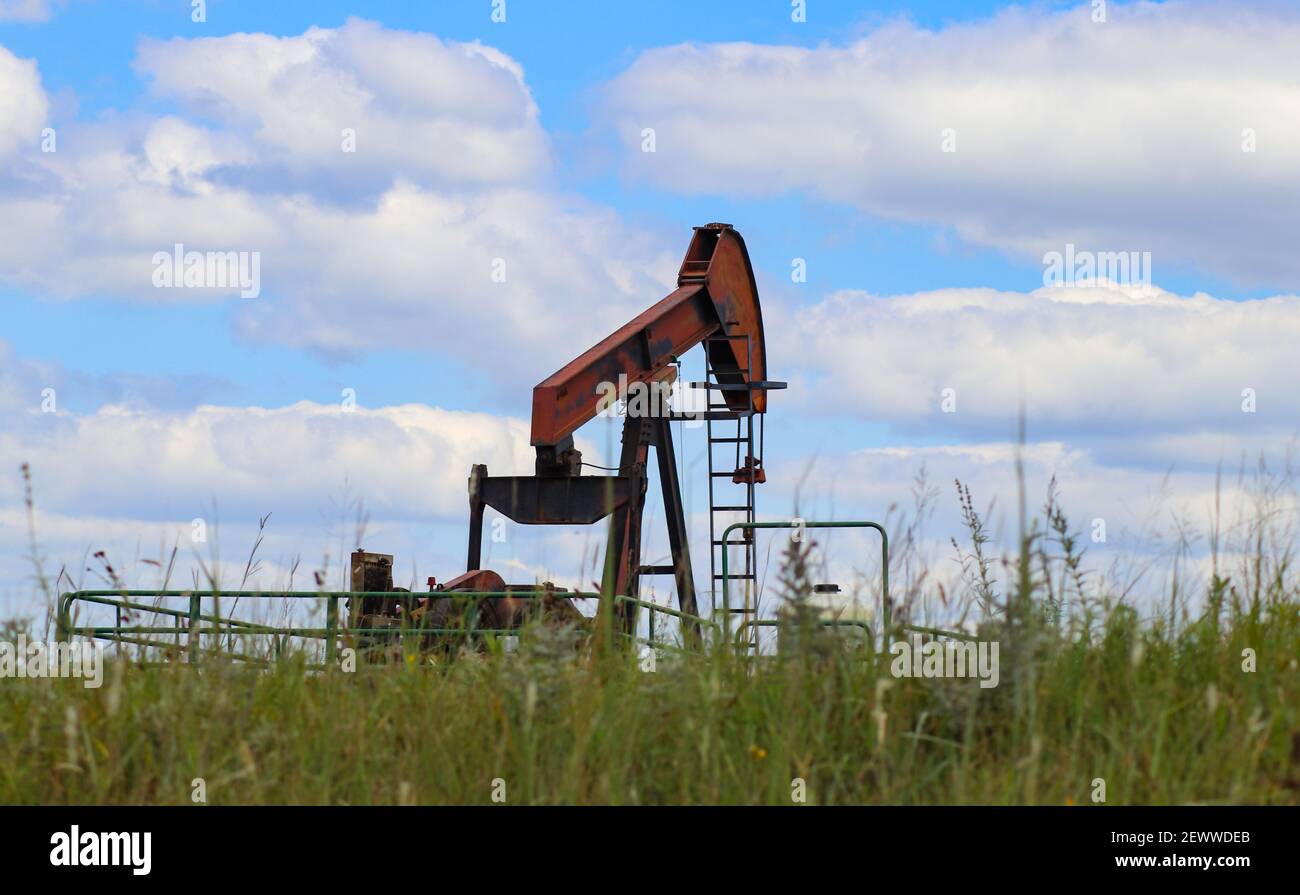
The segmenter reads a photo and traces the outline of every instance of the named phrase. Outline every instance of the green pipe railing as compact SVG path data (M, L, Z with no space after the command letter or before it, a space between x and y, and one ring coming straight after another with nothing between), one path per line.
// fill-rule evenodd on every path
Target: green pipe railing
M689 621L701 626L705 626L713 630L716 636L721 636L721 630L717 623L708 619L663 605L624 595L614 595L614 603L625 603L648 609L650 613L650 620L649 628L650 640L653 641L653 613L662 613L682 620Z
M888 636L891 620L891 609L889 589L888 535L883 526L876 522L864 521L837 521L822 522L801 520L786 522L741 522L732 524L724 530L722 538L722 581L725 634L730 635L730 613L728 560L730 546L739 546L741 542L729 543L730 532L736 530L773 529L844 528L871 528L881 535L882 586L882 638Z
M969 634L964 632L952 631L930 627L907 624L898 626L903 630L929 634L936 636L941 636L970 641L974 642L978 642L979 638L975 635Z
M472 626L453 628L433 628L408 624L379 628L340 627L338 621L338 601L342 598L367 598L398 599L433 595L466 601L485 599L534 599L554 594L570 598L599 598L599 593L544 590L522 591L440 591L424 592L390 591L378 592L310 591L87 590L65 593L60 596L57 614L57 629L62 640L77 635L166 649L172 645L154 640L124 639L132 635L187 635L255 634L321 639L325 641L327 662L334 659L339 634L355 635L396 634L400 636L451 635L518 635L518 629L479 628ZM327 604L325 627L278 626L202 613L203 598L262 599L325 599ZM112 626L73 626L71 616L74 601L115 607L118 624ZM123 609L134 612L146 612L187 620L188 625L171 627L120 624ZM132 598L189 598L189 611L132 602ZM202 622L210 623L214 627L200 628ZM195 638L191 637L189 649L195 648Z
M743 640L743 634L749 627L778 627L784 623L779 619L754 619L744 621L738 628L734 638L736 648L740 650L744 649ZM825 627L859 627L866 631L868 641L873 640L870 623L865 620L857 619L824 619L818 623Z
M58 604L57 627L61 640L79 635L160 649L182 649L179 641L173 644L140 636L190 635L189 651L198 648L197 636L242 634L324 639L327 661L334 661L339 635L458 636L518 636L519 629L465 627L433 628L405 623L388 627L351 628L338 624L339 599L374 597L388 599L436 595L467 602L483 599L534 599L551 594L577 599L600 599L600 593L543 590L518 591L374 592L316 591L85 590L61 594ZM202 612L202 599L325 599L327 606L324 627L271 625ZM730 613L725 613L723 627L713 620L626 595L614 595L614 601L646 609L652 614L660 613L710 629L712 642L728 643ZM883 650L887 645L891 609L888 587L888 544L886 532L875 522L804 522L803 528L867 527L879 531L882 537ZM117 622L114 626L94 625L73 626L72 607L77 601L114 607ZM122 625L122 611L150 613L187 621L185 625ZM133 598L185 598L191 601L187 611L133 602ZM903 630L976 641L974 635L906 624L898 626ZM737 523L725 529L723 541L737 528L797 528L801 523ZM736 643L749 628L778 625L776 619L757 619L744 621L736 632ZM724 610L729 609L729 582L726 549L722 561ZM864 627L870 634L870 623L854 620L827 620L822 624ZM256 657L226 650L223 655L257 661ZM673 646L655 643L652 620L648 645Z
M887 652L892 634L892 605L889 592L888 534L879 523L867 521L820 522L806 521L737 523L728 526L722 536L722 580L724 623L729 634L730 610L729 590L730 580L728 569L729 547L739 546L741 542L730 542L729 537L732 530L818 528L871 528L881 535L882 601L881 652ZM930 627L907 624L897 626L903 630L974 641L977 637L969 634ZM741 624L737 631L736 639L739 644L741 632L750 627L772 626L778 624L778 620L748 620ZM845 623L854 624L856 619Z
M181 646L138 636L247 634L325 639L327 659L334 659L337 635L486 635L511 636L519 634L518 629L466 627L434 628L416 624L376 628L341 627L338 623L338 599L367 597L398 599L415 593L422 597L428 593L396 591L390 592L310 591L198 591L186 590L86 590L62 594L58 606L58 628L62 637L79 635L163 649ZM273 625L202 612L202 599L214 599L324 599L327 603L325 627ZM597 592L537 591L454 591L429 593L467 602L483 599L534 599L553 593L572 598L601 598ZM116 610L116 625L72 625L72 605L78 602L110 606ZM615 595L615 603L628 603L655 613L661 613L708 628L720 637L720 630L714 621L658 604L624 595ZM122 624L122 612L145 612L187 621L186 626L130 625ZM141 599L186 598L191 602L188 611L136 602ZM655 646L653 635L646 641ZM226 651L226 655L242 655Z

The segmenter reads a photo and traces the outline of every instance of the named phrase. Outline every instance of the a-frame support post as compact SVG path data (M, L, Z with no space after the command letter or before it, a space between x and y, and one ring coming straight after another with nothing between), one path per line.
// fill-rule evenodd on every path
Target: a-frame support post
M698 614L683 499L677 470L670 418L661 417L654 420L653 434L670 549L680 610L693 616ZM698 624L683 620L684 629L693 635L698 633Z

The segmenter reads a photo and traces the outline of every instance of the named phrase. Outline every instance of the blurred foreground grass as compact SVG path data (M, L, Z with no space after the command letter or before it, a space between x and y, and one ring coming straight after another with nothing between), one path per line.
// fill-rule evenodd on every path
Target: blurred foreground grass
M0 680L0 803L190 803L195 778L203 778L209 804L491 803L494 791L509 803L790 804L800 778L809 803L999 803L1089 804L1101 778L1108 803L1300 803L1300 630L1293 593L1246 605L1219 598L1177 631L1120 607L1093 622L1001 624L983 632L1001 641L1000 686L982 690L976 681L894 678L885 659L815 637L777 657L744 660L727 651L662 655L652 673L624 650L592 663L553 632L538 628L513 655L468 656L435 667L362 665L354 672L314 672L291 656L264 670L219 660L154 667L110 658L100 689L86 689L79 680ZM1255 671L1243 671L1244 650L1254 650Z

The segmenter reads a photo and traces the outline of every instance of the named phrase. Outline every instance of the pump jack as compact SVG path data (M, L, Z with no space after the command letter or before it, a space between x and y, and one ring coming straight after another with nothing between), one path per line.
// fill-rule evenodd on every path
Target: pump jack
M712 223L696 228L679 272L677 289L540 383L532 392L531 443L536 451L535 472L529 476L491 476L485 464L474 465L469 478L470 529L465 573L439 585L430 579L431 596L364 597L351 607L353 625L368 628L403 625L414 620L442 629L452 614L454 592L506 592L512 597L478 603L483 628L515 629L532 617L580 621L581 615L561 590L550 585L507 585L497 573L482 568L482 537L486 507L524 525L591 525L610 516L601 593L603 612L611 612L624 633L635 633L636 603L609 599L613 594L637 598L642 575L673 575L680 611L693 618L699 613L671 423L682 418L709 422L710 512L745 512L753 522L753 486L766 481L760 447L755 451L752 421L766 412L768 389L784 388L786 383L767 381L762 315L751 265L742 236L728 224ZM574 432L599 414L610 383L657 385L673 380L679 356L703 344L707 363L706 388L722 397L702 411L673 411L624 416L618 471L609 475L582 475L582 455L574 446ZM649 448L654 448L672 563L666 566L641 566L642 518L646 500ZM391 556L362 552L353 553L353 592L392 591ZM746 504L720 507L714 505L714 476L746 486ZM713 472L714 442L736 445L735 471ZM733 438L713 438L713 422L736 421L738 435Z

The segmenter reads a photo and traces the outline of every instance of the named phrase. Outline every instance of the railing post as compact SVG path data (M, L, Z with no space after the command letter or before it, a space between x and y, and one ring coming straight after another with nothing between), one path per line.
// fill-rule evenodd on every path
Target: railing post
M336 636L338 597L332 593L327 599L326 632L326 659L328 663L332 663L335 657L336 645L335 640Z
M189 620L190 624L189 641L189 649L192 662L196 649L202 643L196 644L196 640L202 636L198 633L200 623L201 609L201 595L197 592L193 592L190 597Z
M890 644L892 617L892 603L889 587L888 535L882 526L876 526L881 537L882 547L882 639L881 653L888 655Z
M729 546L728 541L730 532L737 526L733 525L725 529L721 539L722 543L721 560L723 607L723 643L729 643L731 638L730 622L729 589L729 573L728 566Z
M71 643L71 632L70 605L72 601L72 595L66 593L60 596L58 613L57 618L57 626L59 633L59 640Z

